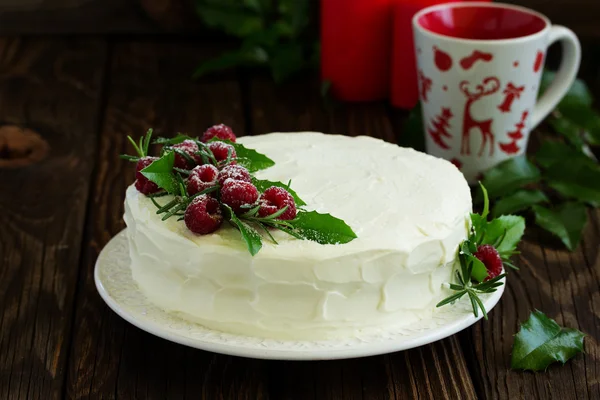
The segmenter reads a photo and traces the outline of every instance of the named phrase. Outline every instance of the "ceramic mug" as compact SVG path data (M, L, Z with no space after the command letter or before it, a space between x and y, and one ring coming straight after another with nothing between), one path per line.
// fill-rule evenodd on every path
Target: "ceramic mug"
M548 115L567 92L576 76L580 62L581 53L579 41L572 31L562 26L552 26L546 17L532 10L507 4L476 2L460 2L443 4L426 8L418 12L413 19L419 86L419 94L422 106L427 152L431 154L451 161L460 169L471 184L475 183L484 171L502 161L525 153L530 131ZM563 50L562 62L554 80L541 97L537 98L547 46L557 41L561 41Z

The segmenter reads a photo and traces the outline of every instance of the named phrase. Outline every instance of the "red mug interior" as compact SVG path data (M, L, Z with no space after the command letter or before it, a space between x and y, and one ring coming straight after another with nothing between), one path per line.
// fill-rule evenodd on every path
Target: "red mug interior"
M531 35L540 32L546 27L547 23L545 19L538 15L524 10L496 5L453 5L451 3L425 13L418 18L417 23L426 30L437 34L455 38L477 40L489 40L512 39Z

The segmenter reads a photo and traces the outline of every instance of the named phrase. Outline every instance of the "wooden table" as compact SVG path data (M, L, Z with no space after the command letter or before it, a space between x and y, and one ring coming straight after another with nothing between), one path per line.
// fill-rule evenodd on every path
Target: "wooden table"
M42 139L31 156L44 158L25 166L15 166L16 161L0 161L0 399L110 398L169 399L266 399L381 399L385 398L464 399L600 399L600 381L600 214L593 211L581 246L571 254L530 228L517 261L522 270L510 275L505 295L488 320L445 340L413 350L353 360L310 362L287 362L244 359L196 350L162 340L135 328L108 309L96 291L93 280L94 262L105 243L125 226L122 220L124 191L133 179L133 165L119 159L118 154L130 151L125 135L142 135L150 126L167 135L179 131L199 134L212 123L225 122L239 134L311 130L352 135L367 134L396 143L405 114L380 103L323 108L314 79L302 79L277 88L266 76L234 71L194 82L189 77L197 63L217 53L218 48L172 39L128 41L123 39L57 38L0 39L0 159L24 155L6 148L6 140L14 140L12 123L37 131ZM562 324L588 333L584 353L562 366L552 365L546 373L516 372L509 370L511 346L519 325L537 307Z

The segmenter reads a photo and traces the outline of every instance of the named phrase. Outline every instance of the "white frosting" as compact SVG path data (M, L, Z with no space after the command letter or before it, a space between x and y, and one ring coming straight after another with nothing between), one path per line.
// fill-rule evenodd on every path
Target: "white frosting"
M359 237L348 244L326 245L295 239L280 231L273 232L279 246L265 239L261 250L254 258L249 254L236 230L226 224L213 235L196 236L174 218L161 221L152 202L132 186L127 189L124 218L127 225L133 278L148 298L162 308L214 329L247 335L287 339L314 339L356 335L362 330L408 324L431 315L437 302L448 293L442 284L450 281L458 245L466 238L471 204L470 190L461 173L447 161L368 137L351 137L308 133L280 133L240 138L239 142L267 155L276 162L275 166L257 173L258 178L276 181L292 181L292 187L310 208L344 219ZM160 197L161 204L169 200Z

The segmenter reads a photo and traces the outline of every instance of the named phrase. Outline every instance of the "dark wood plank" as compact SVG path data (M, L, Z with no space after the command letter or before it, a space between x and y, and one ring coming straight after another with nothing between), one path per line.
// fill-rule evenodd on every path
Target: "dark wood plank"
M509 275L506 291L497 307L491 314L489 322L481 322L460 335L464 350L467 355L471 374L482 396L492 399L525 399L536 398L568 400L600 398L600 390L597 381L600 371L600 348L597 342L600 332L600 251L598 247L600 240L600 211L593 211L582 244L575 252L569 253L544 234L539 234L535 228L530 228L530 234L521 246L522 253L516 260L521 269ZM554 364L544 373L523 372L510 370L510 364L513 335L518 331L520 323L528 319L530 312L538 308L561 325L579 329L589 335L585 340L585 354L576 356L565 365Z
M110 238L124 227L122 219L124 191L132 183L134 165L120 161L118 154L131 151L125 138L128 134L138 136L150 127L167 136L179 131L198 134L216 121L231 125L238 134L244 134L244 121L238 82L233 76L212 77L197 83L190 79L191 72L201 59L215 53L219 49L208 50L200 46L144 43L116 44L110 72L110 85L106 112L98 154L99 161L93 181L92 199L90 204L84 246L84 252L67 386L68 398L164 398L173 399L262 398L267 385L263 362L220 355L187 348L150 335L130 325L108 309L97 293L93 281L93 267L99 251Z
M106 50L103 42L91 40L22 40L0 39L0 122L0 204L3 211L0 218L0 399L52 399L61 398L71 329L74 294L77 281L81 239L90 177L94 165L97 127Z
M274 398L367 399L393 398L402 399L411 398L436 399L477 398L457 338L453 337L422 348L388 355L349 360L314 362L309 365L289 362L269 366L269 371L277 370L276 376L269 374L270 381L285 382L300 381L294 385L278 384L271 383L271 393ZM396 135L389 118L387 105L381 103L323 106L317 82L300 80L276 88L267 78L255 78L250 84L250 98L253 134L281 131L308 131L312 130L338 134L374 136L392 142L396 142ZM295 395L301 390L302 396Z

